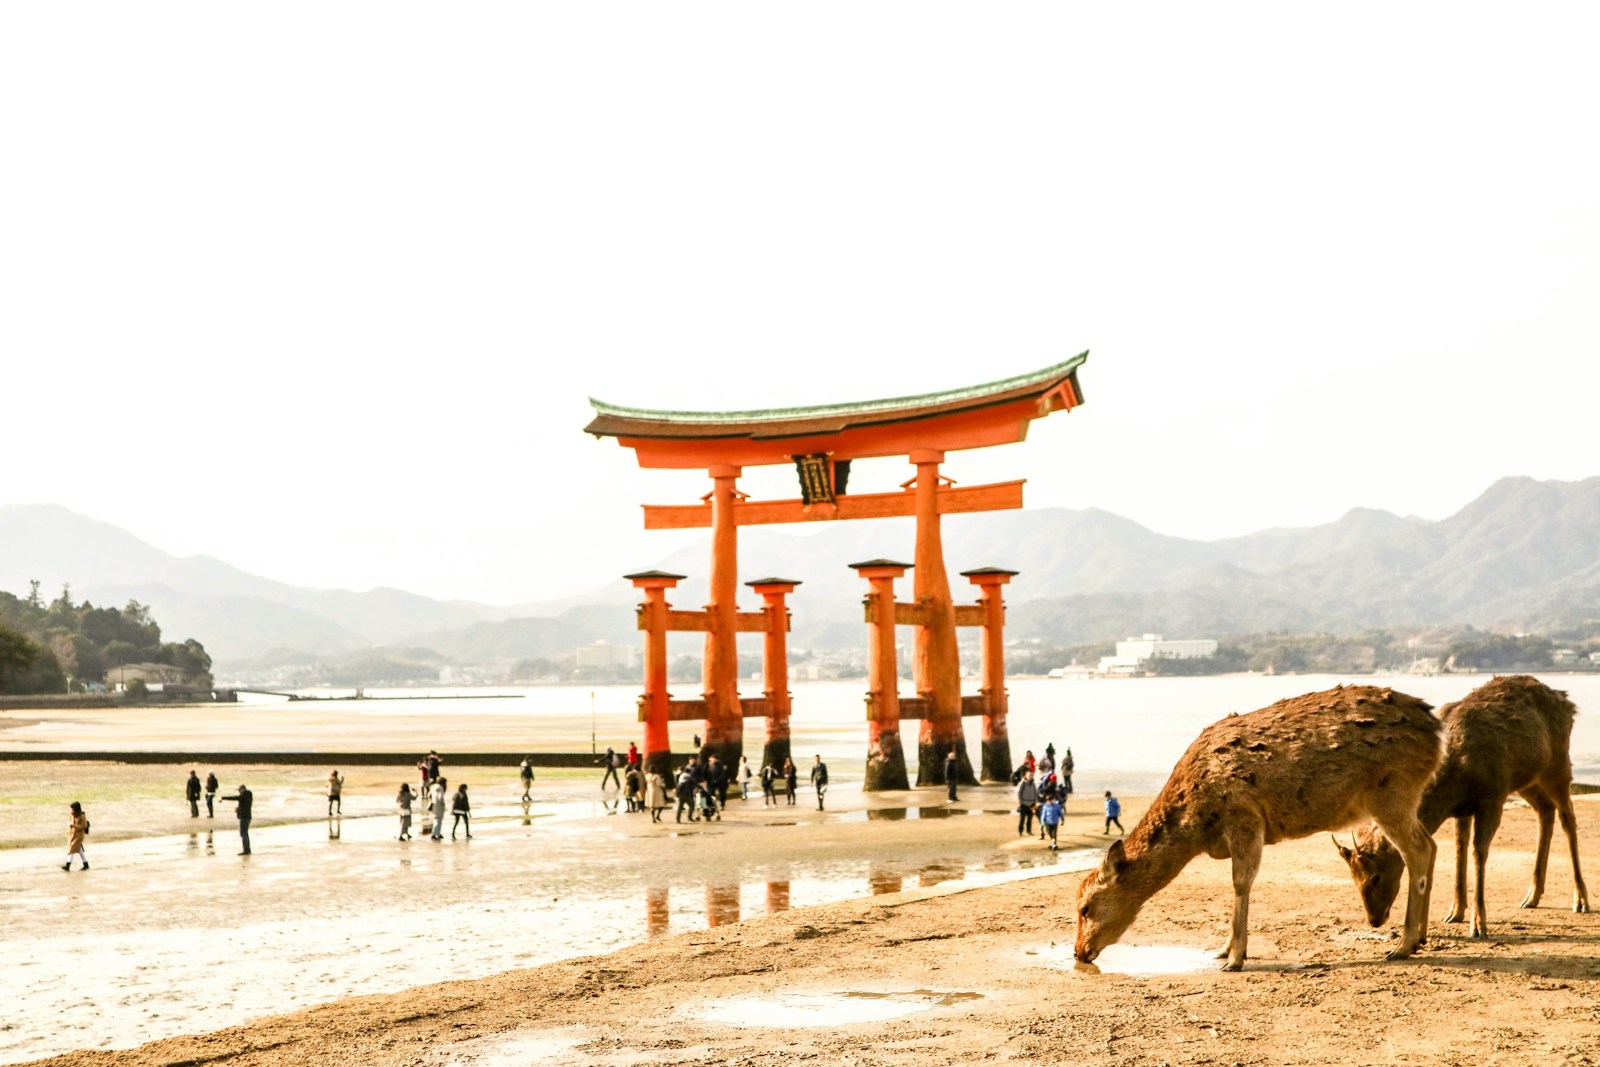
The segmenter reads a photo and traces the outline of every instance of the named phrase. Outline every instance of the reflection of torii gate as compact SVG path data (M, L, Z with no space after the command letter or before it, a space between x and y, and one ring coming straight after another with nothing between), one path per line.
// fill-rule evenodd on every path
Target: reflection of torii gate
M940 515L1022 507L1022 481L958 488L938 471L946 452L1022 441L1030 421L1083 402L1076 375L1087 352L1035 373L939 394L816 407L727 413L654 411L619 407L590 399L597 413L585 431L633 449L641 468L706 469L714 485L703 504L682 506L644 505L645 529L712 528L709 603L703 612L669 611L664 595L682 576L653 571L628 576L647 596L640 609L640 628L647 631L644 696L640 701L648 768L668 769L667 723L677 719L705 718L704 756L716 756L731 769L742 753L744 713L737 689L737 633L766 632L768 656L783 656L782 636L789 624L782 597L798 583L778 577L751 583L768 603L762 612L742 613L737 610L737 526L915 515L914 602L893 615L916 626L914 674L920 718L918 785L944 784L944 755L957 751L963 780L973 780L963 737L956 608L951 599L940 534ZM866 788L904 788L906 777L896 719L885 722L886 703L898 717L892 676L878 679L872 744L867 767ZM674 702L666 691L665 631L697 630L706 632L703 700ZM918 472L898 493L846 494L852 459L905 455ZM744 702L769 719L768 760L788 755L788 695L784 669L768 658L765 700ZM801 499L752 502L735 488L744 467L795 464L800 478ZM980 699L994 734L984 748L984 777L1000 781L1010 774L1009 751L1004 735L1002 691ZM892 601L892 561L856 565L875 586L867 609L878 633L887 632L892 663L893 628L880 624ZM1000 585L1010 572L991 570L974 578L998 622ZM1000 653L986 641L986 664ZM998 624L985 630L998 646Z

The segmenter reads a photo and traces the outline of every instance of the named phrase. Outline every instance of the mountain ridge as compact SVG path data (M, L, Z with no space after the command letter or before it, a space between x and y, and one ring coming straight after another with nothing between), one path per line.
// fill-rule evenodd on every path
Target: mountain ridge
M1455 623L1537 630L1600 619L1600 476L1564 483L1517 476L1500 479L1451 516L1435 521L1357 506L1325 525L1280 528L1208 542L1164 535L1104 510L1052 508L948 517L943 526L946 561L957 601L973 599L958 571L993 564L1022 572L1008 589L1011 635L1073 644L1150 631L1197 637L1272 630L1351 632L1380 627ZM116 604L131 598L149 604L169 636L197 637L220 666L273 650L298 649L308 656L332 656L375 646L423 646L459 662L493 662L554 654L594 640L635 641L634 591L621 581L546 604L501 606L438 600L389 587L363 591L300 588L246 572L212 556L175 557L112 525L53 504L0 506L0 588L24 593L28 579L71 580L74 598ZM832 641L857 629L864 585L846 563L876 556L911 558L915 529L908 518L841 524L803 534L769 526L741 530L741 575L782 574L803 581L791 600L797 633ZM694 607L706 602L707 540L667 553L656 565L691 576L673 591L673 602Z

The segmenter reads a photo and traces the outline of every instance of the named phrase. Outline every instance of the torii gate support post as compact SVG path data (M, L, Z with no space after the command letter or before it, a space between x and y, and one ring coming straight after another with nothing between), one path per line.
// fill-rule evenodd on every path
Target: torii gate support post
M706 637L703 673L706 710L704 742L700 754L703 762L714 755L731 774L743 752L743 721L738 696L737 609L737 536L735 504L739 496L735 483L741 472L741 467L721 464L708 468L714 484L710 499L712 518L712 559L709 583L711 603L705 608L711 623Z
M645 593L645 601L637 609L646 636L644 660L644 692L640 699L641 717L645 723L644 768L646 773L660 773L665 780L671 781L671 756L668 724L670 695L667 689L667 613L669 606L665 598L665 591L675 586L684 576L658 571L650 571L624 576Z
M767 616L763 645L763 677L767 702L766 739L763 754L763 763L776 769L782 767L784 760L791 757L790 719L792 698L788 685L787 660L787 635L790 625L790 614L784 598L795 590L800 581L770 578L746 582L764 601L763 613ZM729 768L730 781L738 766L736 760Z
M871 589L864 602L869 630L868 751L864 774L863 791L906 790L909 785L900 731L894 581L905 573L910 565L888 560L875 560L850 566L871 583Z
M983 611L982 662L983 693L987 710L983 717L982 736L982 778L991 782L1009 782L1012 769L1007 724L1008 698L1005 681L1003 630L1004 608L1002 588L1017 572L990 567L961 573L978 587Z
M920 725L917 786L945 785L945 759L953 751L957 754L959 783L977 785L965 744L961 713L960 668L954 608L944 562L939 514L940 466L945 456L942 450L922 449L911 452L908 459L916 466L915 493L916 526L914 596L924 618L916 631L914 674L917 691L929 702L929 712Z

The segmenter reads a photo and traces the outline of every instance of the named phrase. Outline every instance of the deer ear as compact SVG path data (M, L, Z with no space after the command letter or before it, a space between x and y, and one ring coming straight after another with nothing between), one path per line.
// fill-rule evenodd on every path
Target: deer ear
M1345 862L1349 863L1353 854L1352 850L1344 846L1338 841L1336 836L1329 834L1339 853Z
M1125 867L1127 863L1123 843L1120 839L1113 842L1107 851L1101 867L1101 883L1107 885L1114 883L1117 877Z

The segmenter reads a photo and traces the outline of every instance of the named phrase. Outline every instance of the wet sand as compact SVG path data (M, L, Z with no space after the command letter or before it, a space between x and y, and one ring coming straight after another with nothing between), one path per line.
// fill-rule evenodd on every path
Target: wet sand
M1537 822L1524 806L1507 810L1490 864L1488 939L1475 941L1442 921L1453 876L1453 839L1443 834L1429 943L1413 961L1383 962L1396 925L1374 932L1364 923L1355 890L1325 836L1269 847L1252 901L1251 959L1242 974L1221 974L1204 957L1223 940L1231 898L1227 864L1200 858L1149 904L1102 971L1074 967L1070 958L1076 874L1022 871L995 877L1022 879L970 890L954 883L780 912L658 938L617 951L466 981L424 985L427 967L400 968L393 993L348 999L211 1033L166 1039L133 1051L73 1053L47 1062L60 1065L265 1064L348 1065L704 1064L1065 1062L1126 1064L1587 1063L1600 1056L1600 915L1571 913L1571 873L1558 840L1543 907L1518 910L1531 867ZM760 849L815 839L823 852L888 854L926 836L923 820L861 820L753 829L741 835ZM976 830L1001 852L1037 851L1036 843L1017 843L1004 816L945 818L936 833ZM1580 797L1578 815L1586 857L1600 841L1600 803ZM624 834L622 849L659 847L658 861L708 843L677 838L646 843Z
M232 803L218 803L216 819L191 819L180 791L188 767L91 763L13 764L0 825L10 841L43 844L0 849L0 895L7 917L7 974L26 984L23 1010L0 1021L0 1063L32 1058L72 1045L112 1050L357 995L391 991L438 980L475 978L825 902L1064 862L1068 855L1017 847L1011 818L1008 789L975 790L948 807L940 790L864 797L858 783L840 783L822 813L806 787L794 807L734 799L721 822L651 824L648 815L612 814L594 771L541 771L525 810L514 768L446 766L453 782L468 781L474 798L473 840L426 841L418 808L411 842L398 842L392 797L407 768L347 768L342 819L326 819L325 772L300 766L255 766L223 779L225 792L246 780L257 794L252 857L240 857ZM89 872L61 872L65 796L83 799L93 821ZM1074 823L1092 829L1092 805L1075 804Z

